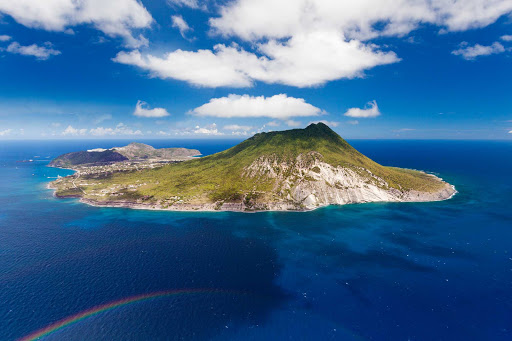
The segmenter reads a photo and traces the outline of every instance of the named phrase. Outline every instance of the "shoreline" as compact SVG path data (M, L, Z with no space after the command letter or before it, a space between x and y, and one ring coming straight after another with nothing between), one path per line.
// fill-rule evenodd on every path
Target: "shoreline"
M433 193L423 192L407 192L411 197L409 200L372 201L360 202L350 202L341 204L337 203L331 203L309 208L303 208L299 209L295 208L286 203L279 203L265 204L263 205L274 207L269 209L247 209L243 203L223 203L219 208L218 203L198 204L175 204L165 208L161 207L157 204L147 204L122 201L109 201L101 202L84 198L79 195L59 196L55 193L57 189L51 186L52 182L48 183L46 188L53 191L53 196L59 199L79 199L79 202L94 207L125 208L130 209L156 211L185 212L230 212L249 213L272 212L308 212L323 208L330 206L339 206L370 203L405 203L438 202L452 199L458 192L455 186L446 182L441 178L430 173L424 172L446 183L445 188ZM425 197L418 200L412 200L413 195L419 196L420 194L427 195L426 201ZM449 196L443 196L443 192L450 192Z

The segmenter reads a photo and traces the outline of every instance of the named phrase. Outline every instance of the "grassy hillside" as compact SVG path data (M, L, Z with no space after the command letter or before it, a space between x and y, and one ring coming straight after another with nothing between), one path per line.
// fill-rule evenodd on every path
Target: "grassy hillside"
M234 147L222 152L198 159L165 166L157 169L126 173L117 173L101 179L101 183L95 186L83 188L96 190L115 185L138 184L137 190L126 191L116 198L143 198L147 200L165 200L171 203L177 200L199 203L220 201L239 201L249 193L249 197L254 196L267 196L265 200L272 200L270 190L275 187L275 180L265 176L251 177L243 176L245 169L259 157L268 156L280 162L293 164L298 156L313 151L320 153L323 161L332 165L349 168L364 176L369 176L367 170L387 181L391 187L401 190L436 191L443 186L440 182L421 172L381 166L360 153L323 123L317 123L302 129L257 134Z

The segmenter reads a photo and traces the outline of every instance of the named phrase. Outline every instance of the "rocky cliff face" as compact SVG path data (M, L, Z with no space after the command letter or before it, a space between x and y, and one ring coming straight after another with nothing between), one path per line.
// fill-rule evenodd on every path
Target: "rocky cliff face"
M267 203L269 209L312 209L323 206L334 204L342 205L352 203L380 202L429 201L443 200L449 198L455 193L455 189L446 183L442 189L434 192L402 191L390 187L386 181L363 168L335 167L322 161L321 153L312 152L300 156L292 162L281 162L274 156L261 157L254 161L246 170L244 176L249 177L269 177L275 180L274 194L279 198L276 202Z

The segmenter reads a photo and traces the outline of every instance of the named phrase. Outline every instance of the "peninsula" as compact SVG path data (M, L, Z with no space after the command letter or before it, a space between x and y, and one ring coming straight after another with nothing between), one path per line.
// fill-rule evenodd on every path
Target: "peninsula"
M309 210L328 205L373 202L410 202L437 201L450 198L456 191L454 187L433 175L420 171L383 166L361 154L324 123L310 124L307 128L256 134L252 137L225 151L208 156L174 163L148 167L130 167L85 173L80 169L73 175L56 180L50 184L57 197L79 197L83 203L99 206L122 207L148 209L186 211L190 210L209 211L222 210L226 211ZM122 147L111 150L129 158L128 153L122 153ZM60 156L49 165L60 166ZM125 164L130 160L119 160L117 164Z

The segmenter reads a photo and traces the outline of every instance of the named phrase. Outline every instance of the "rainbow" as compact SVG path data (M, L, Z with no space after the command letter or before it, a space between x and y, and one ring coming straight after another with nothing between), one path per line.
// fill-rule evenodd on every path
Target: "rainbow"
M20 341L30 341L39 339L57 331L63 328L98 314L123 306L134 303L153 299L163 297L186 294L209 293L229 293L234 291L215 289L182 289L176 290L161 291L137 295L110 302L105 304L99 305L73 315L64 319L58 321L46 327L36 331L20 339Z

